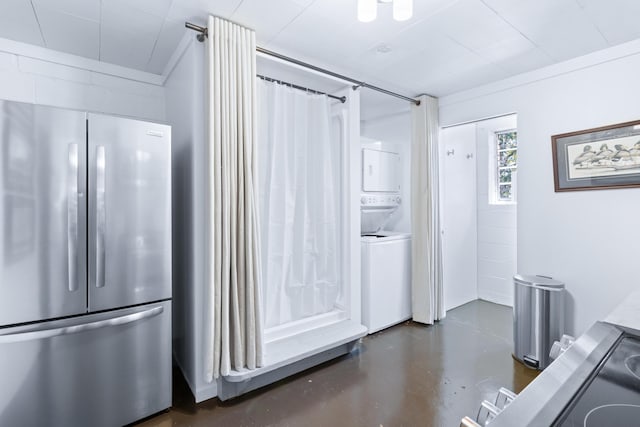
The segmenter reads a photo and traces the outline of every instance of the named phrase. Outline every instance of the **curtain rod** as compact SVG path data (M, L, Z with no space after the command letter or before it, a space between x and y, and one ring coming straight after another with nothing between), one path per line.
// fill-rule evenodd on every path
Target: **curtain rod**
M303 67L344 80L354 84L355 85L351 87L355 90L362 87L374 90L390 96L396 97L410 102L420 106L420 100L409 97L363 82L357 80L313 65L269 50L260 47L256 47L256 51ZM185 27L199 33L197 39L202 43L208 35L208 28L199 26L185 21Z
M325 95L330 98L338 100L342 103L346 102L346 96L337 96L298 85L269 77L263 75L257 74L256 77L266 81L273 82L291 87L300 90L315 94L321 95Z

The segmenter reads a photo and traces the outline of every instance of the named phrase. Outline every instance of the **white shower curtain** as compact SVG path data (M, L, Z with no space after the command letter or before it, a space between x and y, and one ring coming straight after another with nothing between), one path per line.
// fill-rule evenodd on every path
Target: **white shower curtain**
M330 105L327 96L314 95L276 83L258 80L259 119L258 134L259 160L259 184L263 265L263 284L265 327L271 327L330 311L334 308L340 289L340 181L341 172L339 143L330 137Z
M439 134L438 99L422 94L419 106L412 105L411 203L412 239L412 299L413 321L430 324L445 317L443 294L443 275L439 193L439 161L438 138Z
M207 241L209 261L208 288L209 304L207 310L209 324L205 345L206 380L228 375L231 370L254 369L262 365L262 350L263 332L260 309L260 262L256 180L257 174L256 134L255 35L253 31L219 18L209 17L208 22L207 60L208 68L207 106L208 120L207 126L208 210L209 223Z

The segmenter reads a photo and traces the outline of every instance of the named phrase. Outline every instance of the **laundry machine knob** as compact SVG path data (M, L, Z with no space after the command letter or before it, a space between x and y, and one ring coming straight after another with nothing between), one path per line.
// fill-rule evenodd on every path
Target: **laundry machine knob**
M401 204L401 197L399 196L396 197L396 202L397 204Z
M363 205L367 203L367 198L363 196L362 198L361 196L361 204L363 204Z

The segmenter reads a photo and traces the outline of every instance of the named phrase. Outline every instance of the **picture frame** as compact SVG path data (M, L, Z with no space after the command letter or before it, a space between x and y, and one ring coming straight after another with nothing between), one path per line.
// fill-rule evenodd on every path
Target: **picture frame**
M634 121L556 135L551 136L553 159L555 192L611 189L640 187L640 120Z

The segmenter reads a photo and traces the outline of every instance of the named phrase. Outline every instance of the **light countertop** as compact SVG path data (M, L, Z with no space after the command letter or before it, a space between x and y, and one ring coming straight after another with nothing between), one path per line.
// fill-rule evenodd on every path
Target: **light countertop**
M608 323L612 324L637 330L640 330L640 290L632 293L603 320Z

